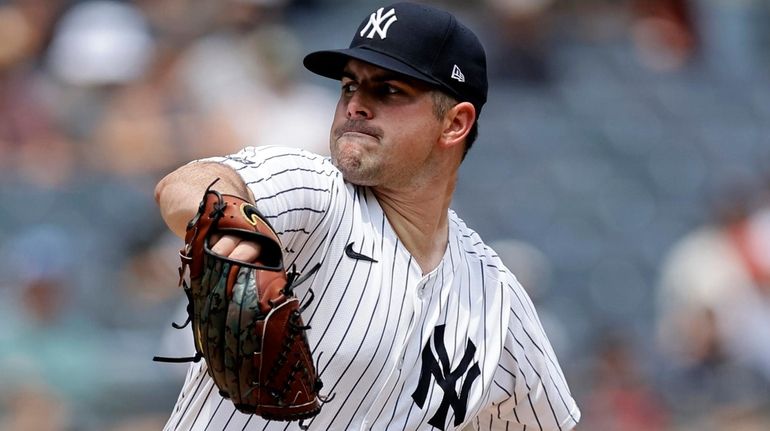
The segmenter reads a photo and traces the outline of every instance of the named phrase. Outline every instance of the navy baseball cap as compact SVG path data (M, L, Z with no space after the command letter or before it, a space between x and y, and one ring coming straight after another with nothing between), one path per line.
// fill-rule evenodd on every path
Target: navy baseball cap
M359 60L435 85L460 101L468 101L474 105L478 115L487 98L488 89L485 51L475 34L448 12L426 5L402 2L377 9L361 23L347 49L314 51L304 58L304 66L310 71L322 76L340 80L345 65L350 58Z

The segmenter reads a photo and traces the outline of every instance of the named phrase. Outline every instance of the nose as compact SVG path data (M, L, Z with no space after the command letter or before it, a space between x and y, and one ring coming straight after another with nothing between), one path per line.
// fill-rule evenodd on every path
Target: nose
M361 91L357 91L348 99L347 106L347 118L352 119L371 119L373 114L368 101Z

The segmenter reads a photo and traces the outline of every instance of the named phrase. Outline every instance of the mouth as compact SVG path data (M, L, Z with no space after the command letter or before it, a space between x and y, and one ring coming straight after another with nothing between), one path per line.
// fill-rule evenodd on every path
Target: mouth
M353 131L349 131L347 132L342 132L340 136L338 137L350 137L354 138L359 137L374 137L373 135L366 133Z
M349 121L337 128L334 132L335 139L339 139L344 136L354 137L365 137L378 139L382 136L382 132L379 128L358 122L353 122Z

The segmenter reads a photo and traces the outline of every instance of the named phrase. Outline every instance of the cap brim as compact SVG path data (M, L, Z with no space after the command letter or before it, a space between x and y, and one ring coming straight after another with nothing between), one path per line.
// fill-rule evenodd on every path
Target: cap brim
M382 68L402 74L430 84L436 85L443 88L444 85L432 78L416 69L397 59L388 55L366 48L357 47L348 49L317 51L309 54L304 58L303 63L308 70L322 76L333 79L340 79L345 66L351 58L366 62Z

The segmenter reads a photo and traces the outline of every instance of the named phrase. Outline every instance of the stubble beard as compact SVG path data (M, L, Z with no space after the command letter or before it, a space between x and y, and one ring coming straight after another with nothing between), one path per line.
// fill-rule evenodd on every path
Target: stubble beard
M342 173L345 180L353 184L364 186L376 186L381 167L371 156L365 147L371 144L363 142L359 144L346 140L355 138L346 138L344 133L353 132L369 135L372 139L379 140L385 134L381 128L370 125L366 121L349 119L332 130L331 137L331 150L332 162Z
M378 169L374 166L363 161L359 155L341 155L337 154L332 156L332 162L340 171L346 181L356 185L367 186L371 186L376 185L375 177L376 178Z

